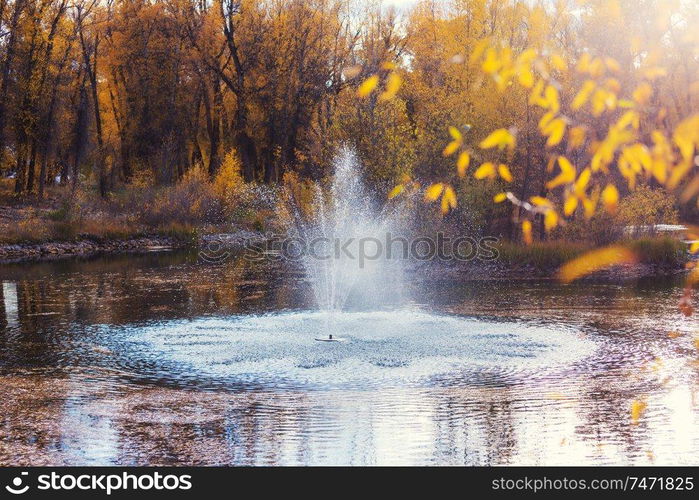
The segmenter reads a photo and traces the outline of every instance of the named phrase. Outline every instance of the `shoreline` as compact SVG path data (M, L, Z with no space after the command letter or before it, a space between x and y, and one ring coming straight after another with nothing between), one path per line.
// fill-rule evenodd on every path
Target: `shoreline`
M529 280L536 281L557 280L558 267L545 269L527 264L483 263L458 266L428 264L418 268L414 267L409 271L413 274L420 273L425 279L439 281L504 281L511 280L522 281ZM680 276L688 272L684 266L672 266L644 263L623 264L600 270L583 277L575 281L599 281L622 282L648 278L656 278Z
M0 244L0 264L29 264L76 258L88 258L100 255L124 255L174 251L195 248L201 252L227 250L235 252L243 250L243 240L264 241L266 235L262 233L242 229L231 233L208 234L200 236L195 245L192 240L168 236L151 235L124 239L107 239L87 238L76 241L50 241L39 243ZM556 279L557 266L541 267L526 261L518 262L472 262L456 264L436 260L427 262L408 262L404 270L411 275L418 274L427 279L434 280L486 281L511 280L537 280ZM601 280L622 281L656 277L680 276L688 270L678 262L673 265L666 263L640 262L635 264L620 265L596 272L582 279L587 280Z
M50 261L64 258L89 257L101 254L125 254L158 251L166 251L182 249L191 246L191 242L171 237L154 236L133 237L135 238L102 240L92 239L84 239L76 241L51 241L39 243L24 243L0 245L0 264L31 263Z

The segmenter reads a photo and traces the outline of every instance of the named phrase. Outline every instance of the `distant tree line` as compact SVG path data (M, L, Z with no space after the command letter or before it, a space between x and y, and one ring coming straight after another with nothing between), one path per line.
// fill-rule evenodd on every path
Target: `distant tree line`
M453 175L453 160L442 155L450 124L458 124L467 143L501 126L516 126L518 141L510 163L513 190L521 199L546 193L547 164L544 145L536 131L540 116L523 91L500 92L494 80L482 77L479 58L471 58L484 38L520 52L530 47L557 51L566 60L587 52L618 61L613 85L629 86L640 59L656 58L667 71L649 97L670 130L684 116L699 111L699 45L695 28L699 23L699 3L656 0L525 1L521 0L423 0L408 12L382 7L378 1L341 0L0 0L0 173L13 178L15 193L44 196L47 184L55 179L74 189L83 177L92 179L102 196L136 180L171 185L197 164L214 176L228 153L235 150L245 180L275 183L289 170L314 179L326 176L338 144L348 141L356 145L370 179L391 185L406 175L431 180ZM357 98L357 85L372 75L386 76L388 63L398 68L403 84L395 99L382 100L377 93L365 99ZM482 211L482 220L492 219L491 192L468 176L461 181L459 206Z

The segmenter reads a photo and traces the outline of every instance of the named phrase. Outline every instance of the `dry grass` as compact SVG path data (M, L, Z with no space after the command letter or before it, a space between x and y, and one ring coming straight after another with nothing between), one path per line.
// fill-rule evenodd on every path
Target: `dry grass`
M124 186L110 194L107 199L100 198L94 185L84 184L74 192L68 187L51 187L45 200L40 201L30 198L18 199L14 194L11 179L4 179L0 185L0 244L37 243L52 241L101 240L118 240L149 235L162 235L189 242L195 241L199 232L229 232L232 226L258 230L264 230L271 215L274 195L269 188L243 183L235 158L228 156L215 179L210 180L202 169L191 169L178 184L170 186L147 186L139 184Z
M541 270L551 270L556 269L566 262L582 255L596 247L588 244L559 241L538 242L528 246L504 241L499 243L497 247L500 253L500 260L509 265L529 265ZM688 261L688 249L686 244L676 239L667 237L649 237L638 239L621 241L620 244L627 246L638 256L639 262L664 267L680 268Z

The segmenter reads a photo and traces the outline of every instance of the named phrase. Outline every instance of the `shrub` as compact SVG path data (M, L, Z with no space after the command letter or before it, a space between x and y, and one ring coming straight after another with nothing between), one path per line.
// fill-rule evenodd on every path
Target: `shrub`
M236 197L239 195L244 183L241 173L241 164L236 152L233 148L225 157L213 181L213 189L215 196L219 198L224 204L224 208L228 211L232 210L236 202Z
M653 234L655 224L676 224L678 220L678 212L675 206L675 198L663 189L653 189L642 184L621 201L618 212L615 217L616 223L629 228L634 236L642 234Z
M604 211L600 211L590 219L579 218L559 227L555 233L556 238L568 241L589 244L595 246L601 246L610 244L621 239L624 235L624 230L622 225L618 223L615 217Z
M625 238L656 234L655 226L659 224L676 224L678 220L678 212L675 206L674 198L663 189L655 189L645 186L639 186L630 194L621 200L616 214L612 215L605 211L599 211L590 219L580 218L570 222L556 230L555 237L569 241L590 243L596 246L606 245Z
M296 172L289 171L284 173L283 178L283 193L279 200L278 206L276 210L283 224L287 224L291 223L294 216L291 212L297 210L303 218L309 218L313 216L316 198L319 189L318 185L307 179L301 180Z
M146 206L141 220L151 226L157 226L175 221L180 223L193 224L208 222L220 222L223 217L223 204L215 195L208 178L207 174L202 167L196 166L187 171L180 181L173 186L161 189L149 206Z

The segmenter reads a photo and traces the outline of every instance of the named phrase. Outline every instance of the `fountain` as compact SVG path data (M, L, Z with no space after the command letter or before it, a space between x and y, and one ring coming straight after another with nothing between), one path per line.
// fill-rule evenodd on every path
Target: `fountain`
M288 310L168 321L151 326L138 325L106 329L104 345L111 351L120 352L128 365L139 359L138 367L151 367L153 378L172 378L179 381L207 379L224 387L249 388L331 387L360 388L417 385L505 385L562 371L591 353L595 345L579 335L578 328L535 324L519 320L497 320L468 317L437 311L431 307L410 305L403 295L406 287L401 256L366 248L365 241L385 241L388 235L404 235L403 208L381 206L373 200L360 180L358 159L351 149L342 148L335 163L335 174L327 190L315 189L313 212L304 214L292 195L288 204L289 234L315 250L304 255L301 262L317 304L317 310ZM361 245L373 258L360 259ZM419 286L410 291L421 298ZM344 247L348 251L336 253L336 246Z
M302 241L306 250L302 258L303 267L311 284L318 307L327 315L328 332L334 331L337 325L337 316L345 307L350 296L365 299L364 303L375 309L404 292L400 255L388 255L385 245L387 240L400 233L399 212L384 205L380 206L369 196L360 176L360 165L355 151L347 146L341 148L334 162L334 175L327 195L319 185L315 185L314 210L310 218L302 216L300 209L291 195L289 235ZM330 332L327 336L315 339L321 341L344 341Z
M319 186L315 184L314 210L310 219L302 216L299 207L291 205L291 222L288 234L303 241L306 249L302 261L304 269L312 287L318 307L323 311L331 313L343 310L351 294L362 294L370 299L372 306L376 307L391 294L403 290L401 260L395 256L391 257L384 250L387 237L400 233L398 213L385 205L379 206L368 194L361 180L356 152L347 146L341 148L334 162L334 173L328 195Z

